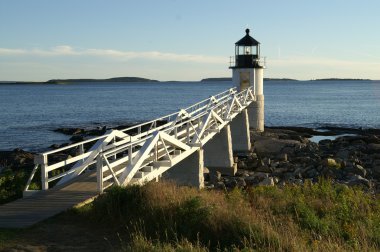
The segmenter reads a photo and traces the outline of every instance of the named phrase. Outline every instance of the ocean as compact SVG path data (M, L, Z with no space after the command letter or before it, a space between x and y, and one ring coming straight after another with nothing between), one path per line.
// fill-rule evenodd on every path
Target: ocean
M170 82L148 83L86 83L62 85L28 84L18 84L0 85L0 150L11 150L15 148L20 148L31 151L41 151L53 144L61 144L68 141L69 137L52 130L63 127L71 127L92 128L105 126L110 127L141 122L156 118L177 111L212 95L232 87L232 82L220 82ZM265 107L265 126L301 126L315 128L326 126L374 128L380 128L380 81L264 81Z

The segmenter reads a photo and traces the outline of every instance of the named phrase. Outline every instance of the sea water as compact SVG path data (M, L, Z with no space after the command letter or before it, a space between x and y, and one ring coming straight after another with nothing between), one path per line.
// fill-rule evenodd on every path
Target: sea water
M46 84L18 84L0 85L0 150L10 150L16 148L35 151L44 150L52 144L60 144L68 141L69 137L52 130L63 127L73 127L92 128L105 125L109 127L146 121L175 112L203 99L232 87L232 82L220 82L170 82L148 83L87 83L60 85ZM265 124L269 126L301 126L317 128L323 126L333 126L375 128L380 128L380 82L376 81L264 81L265 107Z

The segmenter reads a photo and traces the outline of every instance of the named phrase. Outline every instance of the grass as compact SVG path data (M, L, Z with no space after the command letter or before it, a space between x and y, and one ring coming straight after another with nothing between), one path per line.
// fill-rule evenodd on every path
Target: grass
M299 186L269 187L257 187L244 190L234 190L229 192L201 190L185 187L179 187L170 183L150 183L146 186L114 187L91 203L79 208L73 209L57 217L22 232L16 238L11 231L0 231L0 240L5 244L20 243L31 243L38 246L42 243L59 244L64 248L87 242L85 247L102 248L111 248L116 251L328 251L375 251L380 249L380 200L359 188L353 188L334 184L327 180L313 184L309 182Z
M158 251L185 251L226 250L283 250L290 251L311 250L316 251L375 250L380 248L380 200L371 195L367 194L359 188L350 188L340 185L334 185L329 181L323 180L316 184L308 183L302 186L270 187L258 187L243 191L237 189L227 193L215 191L200 191L191 188L181 187L166 183L153 183L143 187L113 188L89 205L78 210L78 214L85 216L91 220L96 220L102 225L117 227L122 237L121 241L125 250L138 251L145 246Z

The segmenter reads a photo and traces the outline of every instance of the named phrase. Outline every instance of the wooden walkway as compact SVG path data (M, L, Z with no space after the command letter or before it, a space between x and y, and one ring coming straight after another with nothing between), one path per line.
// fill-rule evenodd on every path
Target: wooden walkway
M96 179L96 172L89 172L79 177L68 184L48 190L39 192L32 196L14 201L4 205L0 205L0 228L23 228L28 227L68 209L74 206L89 200L98 195Z

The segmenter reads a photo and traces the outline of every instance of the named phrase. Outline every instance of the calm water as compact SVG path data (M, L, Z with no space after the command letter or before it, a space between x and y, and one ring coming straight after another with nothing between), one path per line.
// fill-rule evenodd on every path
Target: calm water
M41 150L55 143L62 143L68 140L67 136L51 131L60 127L80 127L113 126L144 121L171 113L231 87L231 82L210 82L164 83L88 83L68 85L0 85L0 150L8 150L16 147L31 150ZM271 126L300 126L317 127L325 125L380 128L380 82L289 82L268 81L264 83L265 103L265 124Z

